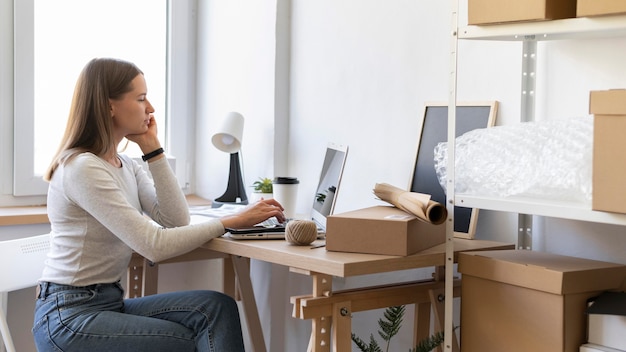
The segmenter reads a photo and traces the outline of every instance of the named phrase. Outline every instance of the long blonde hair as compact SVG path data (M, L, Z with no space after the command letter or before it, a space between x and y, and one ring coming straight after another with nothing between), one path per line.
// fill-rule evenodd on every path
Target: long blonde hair
M111 117L109 99L118 99L131 90L131 81L138 75L144 73L132 63L122 60L106 58L97 58L90 61L83 69L78 78L75 88L65 131L59 147L44 176L44 180L50 181L54 172L59 165L68 161L78 154L84 152L90 152L99 156L104 156L111 152L111 148L116 148L113 133L113 121Z

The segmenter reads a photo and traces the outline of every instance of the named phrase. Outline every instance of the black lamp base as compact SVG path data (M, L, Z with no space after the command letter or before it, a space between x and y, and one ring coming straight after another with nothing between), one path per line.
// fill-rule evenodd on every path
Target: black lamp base
M245 187L243 181L239 153L230 153L230 166L228 183L227 188L224 194L213 201L211 206L214 208L220 207L224 204L235 204L248 205L248 199L245 191Z

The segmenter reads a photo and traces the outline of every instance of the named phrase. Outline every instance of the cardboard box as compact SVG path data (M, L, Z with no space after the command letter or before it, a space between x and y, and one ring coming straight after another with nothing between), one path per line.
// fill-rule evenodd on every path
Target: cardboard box
M490 24L508 22L533 21L549 20L576 17L576 0L468 0L468 25Z
M525 250L500 250L502 251L460 252L458 270L462 275L461 312L461 351L466 352L528 352L555 352L559 351L576 352L586 341L586 316L587 300L598 295L603 291L620 287L626 275L626 266L617 264Z
M619 350L598 345L592 344L585 344L580 347L579 352L626 352L626 351Z
M626 2L619 0L577 0L577 16L580 17L593 16L608 15L615 14L626 13Z
M592 91L590 95L589 110L594 116L593 170L592 181L592 209L603 211L626 213L626 163L626 105L626 89L617 89L604 91Z
M605 292L594 300L587 310L588 316L588 342L599 345L622 351L626 350L626 314L626 293L622 292Z
M344 213L332 215L327 218L326 235L326 249L332 251L352 252L389 255L406 256L445 242L445 224L435 225L421 221L413 215L391 206L375 206Z

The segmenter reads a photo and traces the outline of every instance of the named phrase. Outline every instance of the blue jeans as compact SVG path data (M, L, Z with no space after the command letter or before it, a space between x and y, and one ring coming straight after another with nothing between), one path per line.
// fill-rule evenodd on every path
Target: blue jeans
M167 293L132 299L123 299L123 290L119 283L101 284L79 287L43 282L40 286L40 291L36 304L33 331L37 351L86 351L90 352L157 351L244 351L238 308L235 301L230 297L221 293L212 291L190 291Z

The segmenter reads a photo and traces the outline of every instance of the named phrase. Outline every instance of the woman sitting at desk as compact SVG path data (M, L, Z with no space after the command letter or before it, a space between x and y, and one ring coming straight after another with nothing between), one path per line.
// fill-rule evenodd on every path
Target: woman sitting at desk
M147 99L147 88L143 74L133 63L112 59L93 59L82 71L76 85L65 133L60 147L45 175L49 185L47 208L51 226L51 247L38 289L33 332L37 349L41 351L244 351L237 305L233 299L221 293L210 291L175 292L125 300L120 283L134 251L155 263L190 251L225 233L225 227L248 227L274 216L283 221L282 207L275 200L264 200L253 204L238 214L189 226L190 217L186 200L166 159L158 139L153 107ZM139 145L149 166L152 178L135 162L128 157L117 153L117 148L124 138ZM162 227L155 226L146 215Z

